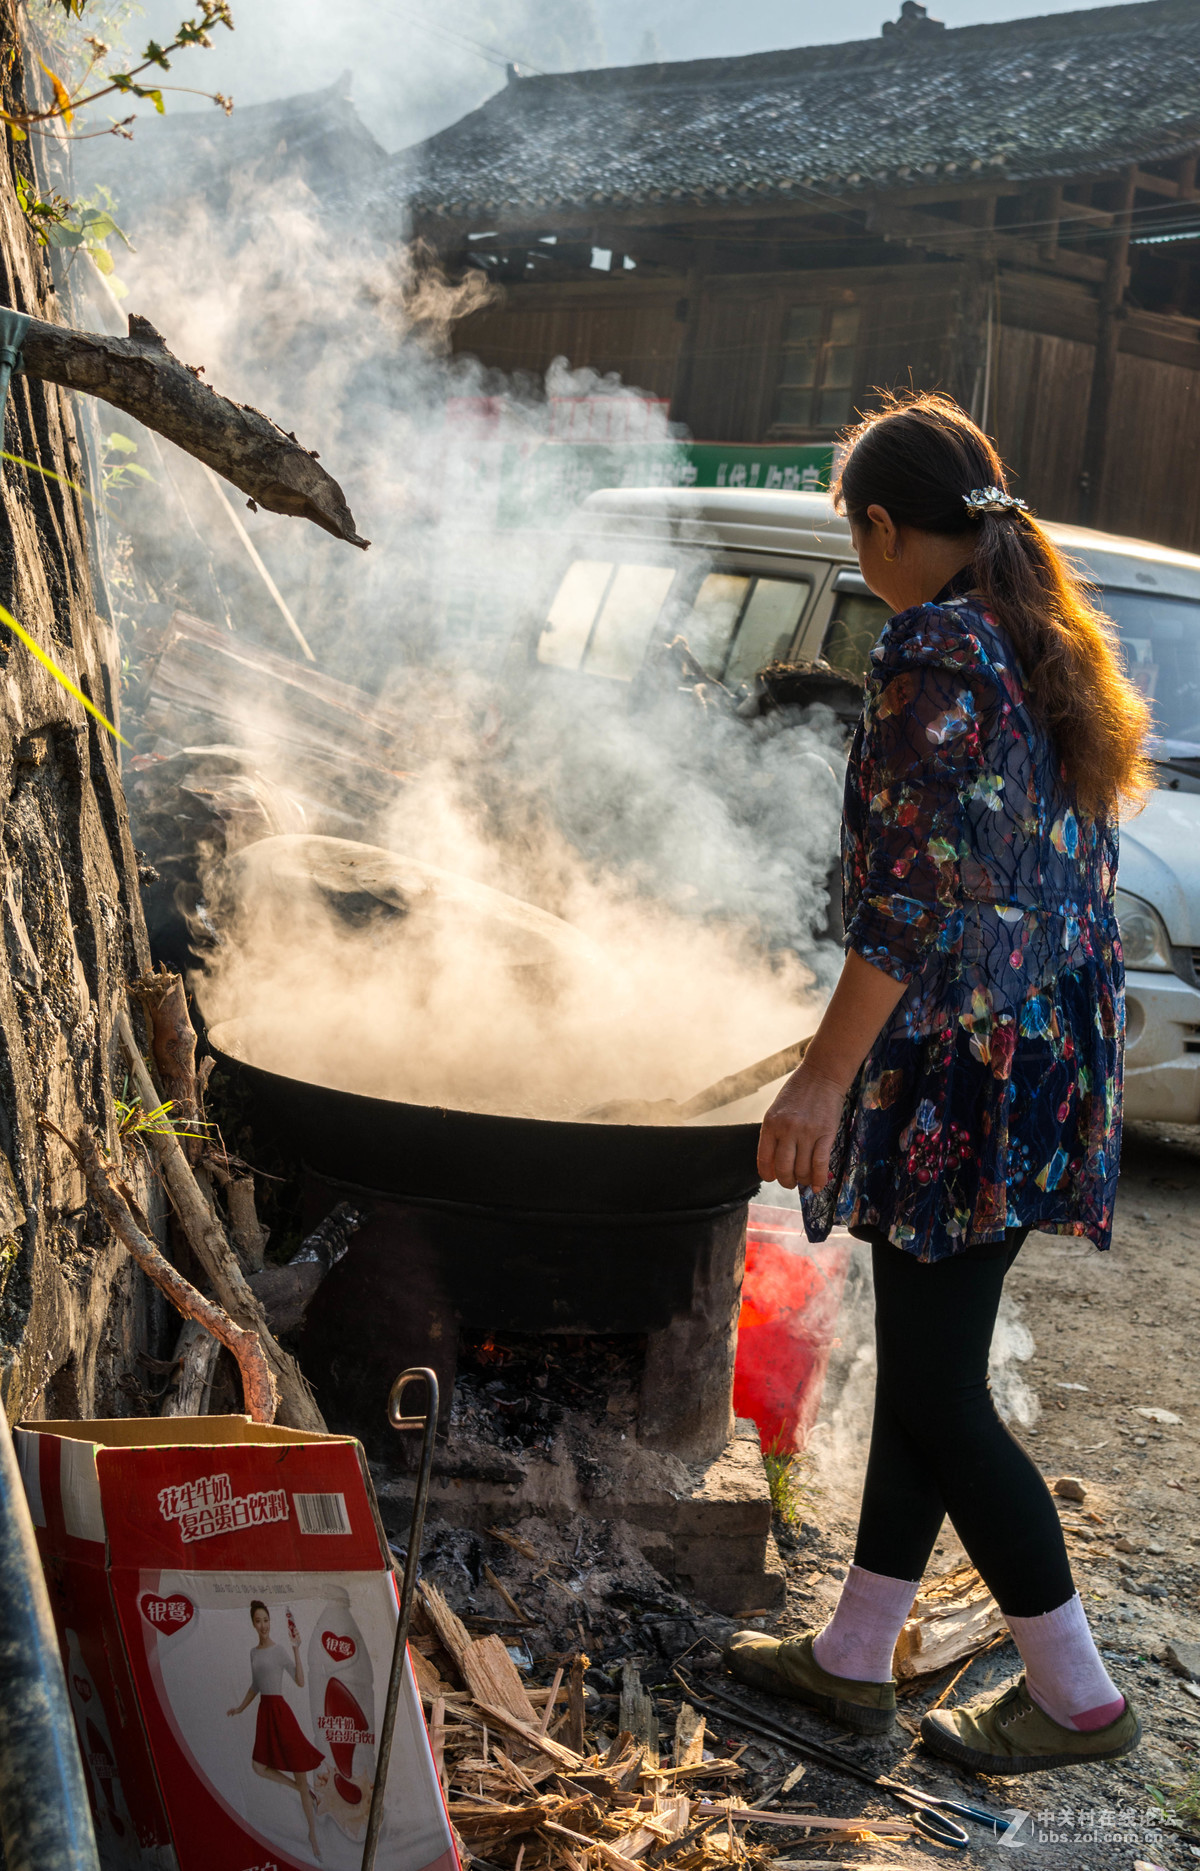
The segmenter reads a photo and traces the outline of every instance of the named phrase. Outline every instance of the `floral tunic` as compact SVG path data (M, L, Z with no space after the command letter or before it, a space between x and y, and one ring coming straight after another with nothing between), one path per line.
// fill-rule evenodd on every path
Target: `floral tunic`
M1016 660L994 619L952 585L934 601L892 617L876 644L847 774L842 842L845 945L909 987L868 1055L847 1103L826 1189L802 1197L808 1236L823 1240L834 1223L882 1230L894 1244L926 1261L940 1260L1018 1227L1089 1236L1101 1249L1109 1247L1119 1152L1124 1004L1123 966L1114 909L1117 838L1113 825L1079 818L1050 743L1026 707Z

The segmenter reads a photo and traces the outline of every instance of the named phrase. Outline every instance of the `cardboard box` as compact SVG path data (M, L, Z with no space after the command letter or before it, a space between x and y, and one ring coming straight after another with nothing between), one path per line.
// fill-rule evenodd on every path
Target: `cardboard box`
M398 1608L395 1581L359 1443L254 1424L244 1417L25 1423L15 1437L56 1617L104 1864L116 1871L177 1866L183 1871L354 1871L360 1866ZM460 1871L410 1664L398 1711L377 1862L380 1871Z

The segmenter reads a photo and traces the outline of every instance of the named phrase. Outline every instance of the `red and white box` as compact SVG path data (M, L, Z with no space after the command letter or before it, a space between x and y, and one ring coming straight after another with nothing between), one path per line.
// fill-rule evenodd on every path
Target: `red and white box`
M376 1748L398 1615L396 1586L362 1448L355 1440L253 1424L244 1416L26 1423L15 1432L18 1453L48 1581L91 1795L102 1862L113 1871L295 1871L358 1871L375 1778ZM460 1871L410 1662L400 1697L377 1860L379 1871Z

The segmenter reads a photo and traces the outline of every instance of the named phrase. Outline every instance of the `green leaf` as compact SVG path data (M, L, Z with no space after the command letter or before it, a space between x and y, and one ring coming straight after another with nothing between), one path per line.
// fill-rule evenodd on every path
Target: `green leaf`
M83 244L84 238L82 231L64 222L45 227L44 237L47 244L57 248L78 248Z
M120 472L127 475L135 476L144 480L152 482L154 478L151 472L140 464L130 462L122 465Z
M130 438L119 432L114 431L109 434L105 440L106 449L113 450L123 454L132 454L138 451L138 444Z
M115 270L115 263L112 257L104 247L100 246L93 247L89 243L88 250L90 256L98 271L104 276L111 275Z
M34 639L4 606L0 604L0 622L5 623L31 653L71 695L123 745L129 745L125 738Z

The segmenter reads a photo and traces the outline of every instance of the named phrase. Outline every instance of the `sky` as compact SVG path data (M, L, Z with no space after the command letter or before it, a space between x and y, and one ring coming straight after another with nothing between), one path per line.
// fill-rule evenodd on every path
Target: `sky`
M232 0L236 32L217 31L212 52L192 52L176 60L172 81L227 93L246 104L322 87L349 69L356 106L387 149L403 147L473 109L503 83L506 58L563 69L593 63L596 46L606 64L630 64L658 51L668 59L728 55L878 36L883 19L899 15L899 0L843 0L835 9L825 0L700 0L438 0ZM929 11L951 27L1068 11L1082 11L1108 0L1068 0L1058 5L1021 0L931 0ZM128 35L166 37L189 7L186 0L146 0ZM194 98L167 98L168 109L194 107Z

